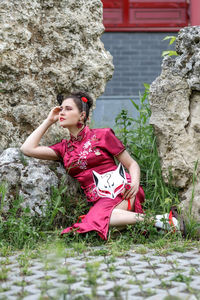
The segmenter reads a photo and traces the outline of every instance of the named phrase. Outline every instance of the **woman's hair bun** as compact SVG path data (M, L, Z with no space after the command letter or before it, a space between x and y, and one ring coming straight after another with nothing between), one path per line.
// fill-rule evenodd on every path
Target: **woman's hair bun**
M62 94L58 94L57 97L57 101L59 104L60 105L61 105L64 99L64 96Z
M93 102L94 102L92 98L89 93L88 93L84 91L79 91L72 93L72 95L80 99L80 101L82 97L83 97L87 98L88 102L87 102L89 109L93 106Z

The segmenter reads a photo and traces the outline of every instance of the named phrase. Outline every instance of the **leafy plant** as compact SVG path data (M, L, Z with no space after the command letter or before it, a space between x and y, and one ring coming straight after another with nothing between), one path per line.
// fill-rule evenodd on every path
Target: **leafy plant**
M22 196L18 194L17 195L12 204L12 207L9 208L9 210L4 218L1 219L0 234L0 239L2 244L3 241L5 245L10 244L17 248L21 248L26 244L31 244L35 242L35 241L39 239L39 235L37 231L35 229L33 224L33 220L30 216L30 210L29 208L25 208L21 205L24 201ZM4 187L2 191L5 191Z
M175 275L171 280L171 281L175 281L180 282L188 283L192 281L192 278L190 276L186 276L182 274L179 273Z
M7 191L7 183L5 182L1 182L0 187L0 222L1 220L1 216L3 212L4 202Z
M19 156L21 161L24 166L27 166L28 164L28 162L23 153L20 151Z
M185 224L186 228L186 232L187 238L189 238L194 239L199 237L200 231L200 224L195 217L192 210L193 206L193 203L195 195L195 191L198 173L198 159L195 163L193 172L192 181L192 193L191 198L189 202L188 212L186 214L185 212L185 217L186 221Z
M171 56L175 55L173 56L178 56L177 52L173 50L167 50L162 52L162 56ZM169 45L172 45L176 40L176 36L167 36L162 40L170 40L169 43Z
M189 205L189 213L191 216L192 212L192 208L195 194L195 190L197 178L197 173L198 161L198 159L195 163L193 174L192 181L193 186L192 190L192 194Z
M122 110L120 114L119 113L115 120L117 126L118 125L120 127L120 131L121 137L125 146L127 147L128 146L128 142L129 134L130 133L129 128L132 123L134 120L134 119L128 116L128 111L123 109Z
M80 191L80 197L76 198L74 196L68 195L67 190L67 186L65 183L65 179L64 176L61 180L61 183L59 187L51 187L51 198L47 201L46 206L43 213L42 224L40 225L43 230L52 230L57 227L66 226L64 227L70 226L73 222L77 222L80 215L82 215L88 211L88 204L82 196Z
M67 188L67 186L63 184L63 180L59 188L51 187L51 197L49 201L47 201L45 210L44 215L44 219L46 220L43 220L44 225L44 229L48 230L52 229L53 225L55 225L55 221L59 213L61 213L63 216L66 212L65 208L63 205L63 201L62 203L63 198L62 196L66 194Z
M86 272L86 278L85 283L89 286L91 287L91 291L92 297L96 297L97 293L97 286L98 286L97 282L98 278L102 276L101 272L99 270L100 264L101 263L97 262L88 263L90 262L86 263L86 268L85 266Z
M138 163L141 169L141 183L145 190L146 198L145 208L158 213L169 212L172 205L176 205L179 203L178 196L178 190L170 185L165 183L162 177L162 173L161 169L160 160L157 149L156 138L152 127L149 123L149 120L151 113L148 100L149 89L149 85L145 83L145 90L142 96L140 94L140 102L135 101L131 98L131 102L136 110L138 116L135 118L129 117L128 112L123 111L116 117L116 133L125 145L130 154ZM125 136L126 131L129 133ZM169 175L169 177L169 183L171 180ZM124 124L126 128L123 128Z
M8 271L11 269L4 267L3 266L0 270L0 283L2 281L6 281L8 278Z

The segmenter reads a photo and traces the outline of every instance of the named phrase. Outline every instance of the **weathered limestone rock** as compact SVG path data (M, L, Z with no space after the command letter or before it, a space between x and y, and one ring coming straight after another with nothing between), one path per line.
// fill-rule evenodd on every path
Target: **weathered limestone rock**
M161 75L151 84L150 93L150 102L152 113L150 122L153 124L157 138L159 154L161 158L162 169L164 177L167 183L170 171L173 176L173 184L180 189L180 197L184 211L187 212L191 202L193 201L192 212L196 219L200 221L200 182L199 178L200 168L200 25L193 27L186 27L179 32L176 44L176 50L179 56L175 57L167 57L163 59L162 71ZM194 175L196 176L195 185L194 184ZM195 165L197 168L195 172Z
M16 148L7 148L0 156L0 164L1 184L6 181L7 185L7 190L3 206L3 211L6 212L12 204L14 199L19 195L23 197L23 206L30 208L31 215L41 215L47 203L50 199L52 194L51 187L58 188L62 181L62 184L67 186L66 194L80 197L80 192L78 183L74 179L67 175L65 170L59 162L39 160L25 156ZM0 201L2 201L1 196L0 194Z
M104 30L102 23L102 0L28 0L24 1L18 0L13 1L7 0L0 0L0 7L1 14L0 25L0 80L2 93L0 97L0 150L10 147L18 147L26 138L44 119L52 107L56 105L56 95L60 92L67 93L76 90L87 90L95 99L103 93L107 81L111 78L113 71L112 57L109 52L105 51L103 43L99 39ZM59 125L54 125L43 138L43 143L51 144L57 141L67 133L60 130Z

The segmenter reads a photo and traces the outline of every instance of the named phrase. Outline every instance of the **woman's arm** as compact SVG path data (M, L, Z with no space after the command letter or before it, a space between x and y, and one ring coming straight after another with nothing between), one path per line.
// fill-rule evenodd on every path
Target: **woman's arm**
M20 149L25 155L41 159L54 160L59 160L58 156L56 154L53 149L52 149L47 146L39 146L39 143L44 134L50 126L56 122L57 122L59 115L60 107L58 106L54 108L53 108L46 119L43 122L38 128L34 130L30 136L29 136L21 147Z
M129 198L135 197L139 189L140 181L140 168L136 161L132 158L126 150L125 150L117 156L116 157L127 169L128 170L131 177L131 189L124 192L124 199L131 199Z

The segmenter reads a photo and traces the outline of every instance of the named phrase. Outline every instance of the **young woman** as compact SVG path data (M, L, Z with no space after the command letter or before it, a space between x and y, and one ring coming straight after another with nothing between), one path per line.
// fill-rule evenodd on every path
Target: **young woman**
M103 239L107 239L109 226L123 226L129 224L133 224L144 220L144 212L141 205L144 201L144 193L140 183L140 169L137 163L129 154L125 149L124 145L117 139L112 129L108 128L100 129L90 129L86 124L93 101L90 95L84 92L76 92L65 97L61 96L58 97L59 106L54 107L50 112L48 116L43 122L27 139L22 146L21 150L25 155L41 159L54 160L62 161L67 172L72 176L78 180L86 195L88 201L94 203L89 211L81 220L81 222L75 224L63 230L62 234L75 230L79 233L84 233L90 231L96 231ZM94 181L93 171L102 174L116 170L117 166L115 162L115 157L128 171L125 176L129 183L128 188L124 188L122 192L113 199L109 197L101 197L97 192L97 188ZM61 142L51 146L39 146L40 140L49 127L58 121L60 126L69 130L70 134L70 140L64 139ZM156 226L162 228L164 224L159 220L164 216L157 216ZM177 219L171 218L171 222L177 227Z

